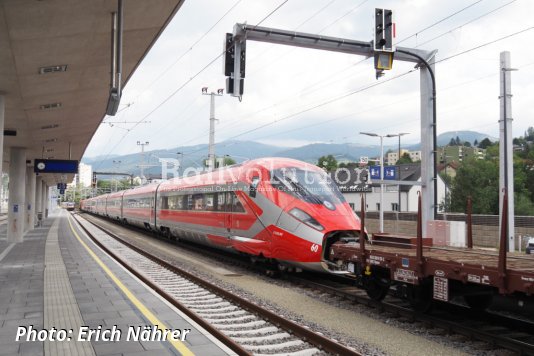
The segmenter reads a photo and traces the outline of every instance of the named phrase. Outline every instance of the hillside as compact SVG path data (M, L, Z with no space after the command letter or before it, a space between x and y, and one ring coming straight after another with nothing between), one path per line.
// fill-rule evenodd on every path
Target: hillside
M216 145L216 154L220 157L226 155L231 156L235 161L240 162L250 159L273 156L291 158L314 163L322 156L332 154L339 160L346 160L357 161L361 156L374 157L378 156L380 151L379 145L363 145L355 143L316 143L294 148L283 147L259 143L252 141L226 141ZM158 159L162 158L183 160L182 167L201 167L208 154L208 144L199 145L178 147L170 149L149 151L145 152L145 173L150 174L161 174L161 165ZM82 162L92 165L94 170L101 172L132 172L136 175L140 174L139 166L141 161L140 152L121 156L114 155L107 157L100 156L84 158ZM473 143L476 139L479 143L486 137L493 141L498 140L488 135L473 131L452 131L443 133L438 136L438 146L443 146L449 143L452 138L459 137L461 141L466 141ZM411 150L419 150L420 144L404 145L402 147ZM384 152L391 150L397 150L397 144L384 146Z

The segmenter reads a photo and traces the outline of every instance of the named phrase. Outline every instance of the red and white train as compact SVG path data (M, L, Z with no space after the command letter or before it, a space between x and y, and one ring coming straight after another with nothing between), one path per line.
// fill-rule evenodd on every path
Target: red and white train
M326 173L316 166L295 160L283 158L263 158L189 177L177 178L160 183L96 197L82 201L80 206L82 210L162 233L168 237L182 239L258 257L277 264L282 269L302 269L325 271L323 251L328 250L326 245L343 237L358 237L360 230L360 221Z

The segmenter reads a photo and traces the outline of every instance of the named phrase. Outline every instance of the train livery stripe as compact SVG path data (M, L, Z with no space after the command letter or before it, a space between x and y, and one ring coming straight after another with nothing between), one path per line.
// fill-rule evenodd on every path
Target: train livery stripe
M145 317L148 320L161 331L168 329L138 298L128 289L102 261L87 245L78 234L72 225L70 215L68 221L71 230L78 240L87 251L89 254L95 261L105 272L108 276L116 285L131 302ZM177 340L172 339L169 334L167 340L180 354L186 356L192 356L195 354L189 350L185 344Z

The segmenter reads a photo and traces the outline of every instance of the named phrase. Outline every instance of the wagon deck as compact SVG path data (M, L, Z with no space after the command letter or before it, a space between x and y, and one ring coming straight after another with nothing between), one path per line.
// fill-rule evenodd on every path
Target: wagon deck
M451 280L499 288L500 293L507 294L515 292L523 292L529 295L534 293L534 256L508 255L503 266L499 264L500 257L497 252L467 248L443 247L434 247L422 246L422 257L418 256L417 249L412 245L401 244L397 247L391 246L391 242L383 246L379 240L374 243L365 242L363 258L359 243L349 243L337 242L332 245L329 252L329 260L344 268L349 272L354 273L355 265L359 264L362 268L377 266L388 269L392 280L418 285L423 278L434 277L434 283L446 284ZM360 263L365 257L365 263Z

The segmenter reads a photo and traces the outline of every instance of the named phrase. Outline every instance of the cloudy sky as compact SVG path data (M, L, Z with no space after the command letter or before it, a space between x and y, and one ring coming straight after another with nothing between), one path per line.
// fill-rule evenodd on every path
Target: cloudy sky
M214 91L225 86L221 55L224 36L238 22L275 28L366 41L372 40L375 7L388 8L394 11L399 46L438 51L436 68L438 104L438 131L473 130L499 137L499 53L510 50L512 67L519 70L512 73L513 115L513 131L515 136L521 135L527 127L534 125L534 23L531 15L534 11L534 0L392 0L386 1L358 0L187 0L124 89L120 113L113 117L106 117L104 121L127 122L123 124L102 124L85 153L86 157L139 152L136 141L149 141L148 150L208 143L210 97L201 95L201 88L206 86ZM317 142L377 144L376 139L359 135L360 130L381 134L408 132L402 142L415 143L420 141L420 114L419 72L406 73L413 69L413 63L395 62L393 69L377 81L372 60L361 56L267 44L249 41L247 45L247 67L243 100L227 95L216 98L216 152L224 152L224 141L229 139L250 140L282 146L297 146ZM351 92L357 93L335 100ZM460 54L482 45L486 46Z

